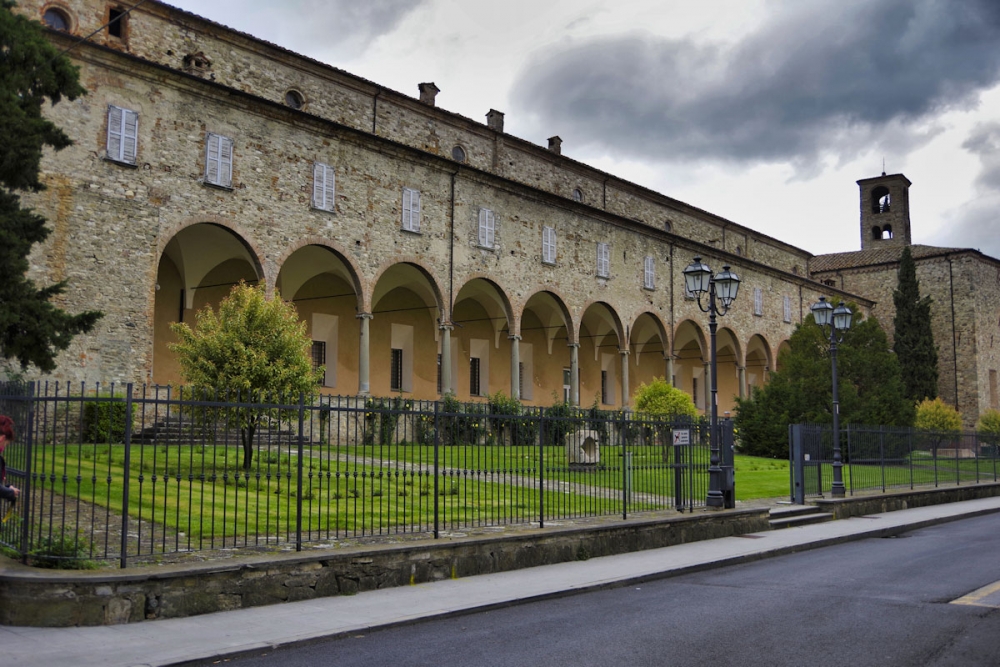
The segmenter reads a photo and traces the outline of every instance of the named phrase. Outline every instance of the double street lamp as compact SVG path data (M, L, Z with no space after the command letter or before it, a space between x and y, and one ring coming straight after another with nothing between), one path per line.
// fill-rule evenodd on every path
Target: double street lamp
M709 314L710 344L710 368L711 404L709 490L706 502L707 507L724 508L724 495L722 489L722 471L720 465L717 393L717 353L716 348L717 316L725 316L729 310L737 295L740 282L739 277L731 271L729 266L723 266L723 270L713 277L711 269L701 262L701 257L694 257L694 261L683 270L687 291L696 297L700 310ZM702 306L701 296L708 293L708 307Z
M851 327L853 315L852 311L841 301L835 309L831 303L826 301L826 297L820 297L819 302L810 307L815 320L825 334L829 327L830 352L832 367L833 418L833 474L832 493L833 497L845 497L845 487L842 474L842 458L840 441L839 420L838 373L837 364L837 345L842 342L847 331Z

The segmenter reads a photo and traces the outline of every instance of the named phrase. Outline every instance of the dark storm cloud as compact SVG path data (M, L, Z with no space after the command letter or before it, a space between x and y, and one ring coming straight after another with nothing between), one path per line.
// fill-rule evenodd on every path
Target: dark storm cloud
M978 156L982 165L981 171L976 180L977 186L984 191L1000 191L1000 122L990 122L977 125L963 144L963 148Z
M975 197L957 210L953 223L942 228L933 242L944 246L955 247L975 247L994 257L1000 257L1000 121L977 124L963 144L964 148L978 157L982 168L975 182L977 191Z
M1000 80L1000 3L995 0L812 0L772 5L783 13L774 15L761 30L732 45L714 45L637 35L593 40L536 54L514 88L515 106L531 116L541 131L557 133L576 145L587 144L622 155L688 160L704 158L742 162L791 162L814 168L821 153L828 150L845 160L874 141L902 152L924 142L933 128L926 123L944 110L974 104L979 92Z

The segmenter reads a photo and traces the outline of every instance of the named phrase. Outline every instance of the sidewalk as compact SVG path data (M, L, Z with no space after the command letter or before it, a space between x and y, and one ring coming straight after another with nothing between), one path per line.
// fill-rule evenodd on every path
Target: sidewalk
M1000 512L1000 496L873 515L813 525L679 545L666 548L487 575L362 593L356 596L328 598L191 617L114 626L52 629L0 626L0 666L67 667L153 667L226 656L279 645L360 632L441 617L671 576L871 537L882 536L982 514Z

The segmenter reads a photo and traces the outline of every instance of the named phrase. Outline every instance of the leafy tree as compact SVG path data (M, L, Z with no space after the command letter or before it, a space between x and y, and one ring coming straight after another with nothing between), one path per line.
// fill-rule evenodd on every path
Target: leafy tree
M815 323L811 313L789 338L789 348L781 358L781 371L773 372L767 385L755 388L749 397L737 400L735 426L739 429L743 453L781 458L788 455L788 425L794 423L832 423L832 372L829 354L829 339ZM838 347L838 371L841 423L910 426L913 420L913 404L906 398L897 359L889 349L886 335L874 317L859 321L861 316L855 311L855 322Z
M982 413L976 425L976 429L980 434L981 440L993 445L1000 443L1000 411L993 409L989 409Z
M47 103L56 104L64 97L72 100L85 93L79 83L77 69L44 38L41 25L13 12L14 3L10 0L0 0L0 147L0 250L0 350L3 358L17 361L23 369L32 363L46 373L55 370L55 355L68 347L74 336L91 330L101 314L95 310L72 316L53 305L50 300L65 291L66 281L39 288L25 276L29 267L28 256L33 245L43 241L49 234L44 218L21 206L17 191L39 191L45 188L39 177L41 157L45 146L59 150L71 144L69 137L52 122L43 117L42 110Z
M938 369L937 364L937 352L931 327L931 300L929 296L921 298L915 267L910 248L906 246L901 257L898 273L898 285L892 296L895 308L894 327L894 350L900 363L907 396L915 403L927 398L935 398L937 394Z
M698 413L690 396L685 392L672 386L663 377L654 379L649 385L642 383L636 392L634 398L634 408L641 418L649 417L660 419L672 419L683 416L694 418L697 417Z
M921 430L936 432L956 433L962 429L962 421L960 413L952 406L945 403L939 397L934 399L926 399L917 405L916 412L915 427Z
M194 329L183 323L175 323L171 328L179 339L170 349L177 354L183 377L197 392L218 394L223 399L252 404L265 398L297 400L300 393L312 393L322 375L323 369L313 370L310 349L311 343L293 305L285 302L278 296L268 300L263 286L252 287L241 281L220 304L217 313L208 306L198 312ZM249 471L252 463L254 435L263 420L275 412L255 405L228 408L229 417L238 423L244 455L243 469Z

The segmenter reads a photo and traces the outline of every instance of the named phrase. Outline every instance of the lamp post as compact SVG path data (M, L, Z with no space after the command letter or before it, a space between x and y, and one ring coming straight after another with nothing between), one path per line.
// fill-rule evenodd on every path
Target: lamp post
M836 308L826 301L826 297L820 297L819 302L810 307L815 320L825 334L829 326L830 351L832 368L833 416L833 474L832 497L845 497L845 487L842 474L842 457L840 440L837 353L837 345L843 341L844 336L852 324L853 312L841 301Z
M701 257L695 257L693 263L683 270L687 290L697 298L699 309L709 314L710 344L710 372L711 394L709 490L706 502L707 507L724 508L724 497L722 489L722 471L720 466L717 393L717 362L716 339L717 326L716 317L726 315L737 295L740 282L739 276L730 271L730 266L723 266L723 270L713 277L711 269L701 262ZM702 305L701 298L704 293L708 294L708 308Z

